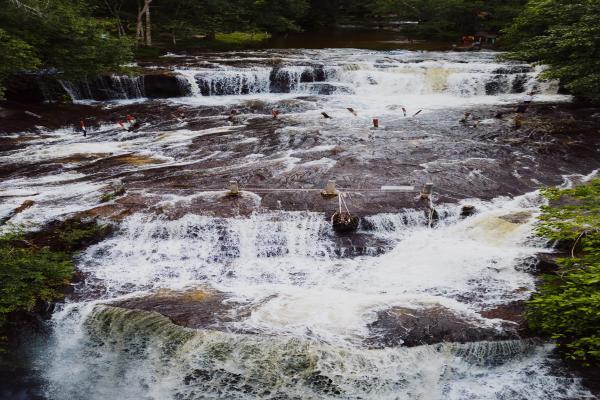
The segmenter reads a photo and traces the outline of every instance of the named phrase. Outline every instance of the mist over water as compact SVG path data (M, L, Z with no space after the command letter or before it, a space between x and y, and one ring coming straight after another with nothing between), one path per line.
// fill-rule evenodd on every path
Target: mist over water
M558 371L551 345L537 340L480 340L464 343L442 343L412 347L382 345L372 327L387 310L419 315L441 310L473 327L501 337L516 325L505 320L484 317L480 313L528 299L535 287L531 260L548 245L534 236L535 219L544 201L532 183L541 157L480 136L471 127L442 131L469 108L512 105L533 89L539 102L566 102L570 97L559 95L557 83L539 81L540 66L498 61L496 52L463 53L324 49L216 53L199 56L167 56L157 69L175 74L181 96L150 101L144 79L113 76L89 82L62 82L74 101L103 108L152 104L165 113L164 125L147 118L139 132L125 132L113 123L100 123L84 138L71 128L46 131L0 157L0 166L19 166L8 180L0 181L0 219L28 198L36 204L11 218L11 223L38 227L45 222L74 213L121 206L118 199L99 206L97 199L119 180L126 181L129 209L119 217L117 233L79 254L75 263L85 279L51 317L52 336L35 357L47 399L305 399L581 399L594 397L576 379ZM379 187L388 183L418 185L454 168L456 182L439 182L448 189L444 203L434 198L439 220L432 226L422 209L402 205L416 204L415 193L384 202L353 192L349 207L359 204L365 215L357 234L341 238L331 230L329 204L297 195L274 202L269 192L246 190L236 203L225 198L225 183L240 175L250 187L319 189L332 176L344 177L343 187ZM192 329L160 313L162 304L146 309L120 306L114 302L156 297L175 309L216 297L213 320ZM461 183L499 191L500 178L492 173L505 167L499 153L516 157L507 168L515 181L528 184L485 199L463 195ZM169 116L182 110L198 111L194 119ZM481 126L501 129L504 121L482 120ZM460 217L464 204L475 206L475 216ZM408 149L424 156L416 161L402 158ZM382 119L381 130L370 129L372 118ZM226 120L231 109L238 110L237 121ZM271 119L272 108L283 112L276 122ZM477 149L465 154L453 144ZM564 167L557 176L580 172ZM322 119L323 110L333 118Z

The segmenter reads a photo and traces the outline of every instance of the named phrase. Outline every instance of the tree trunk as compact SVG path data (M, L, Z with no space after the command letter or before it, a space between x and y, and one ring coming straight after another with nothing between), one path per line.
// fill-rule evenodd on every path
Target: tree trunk
M105 0L105 4L110 13L113 15L116 20L117 24L118 36L121 37L125 35L125 31L120 17L119 10L120 12L120 7L116 5L115 5L114 9L109 3L108 0Z
M138 44L140 43L144 43L151 46L150 25L149 6L152 0L144 0L144 6L140 9L139 2L138 5L137 26L136 29L136 36ZM146 29L144 29L143 18L146 14Z
M145 32L146 44L148 46L152 46L151 27L150 5L151 1L153 0L145 0L146 16L146 28Z
M139 2L138 5L138 10L136 28L136 45L140 45L139 44L143 36L142 35L142 11L140 8Z

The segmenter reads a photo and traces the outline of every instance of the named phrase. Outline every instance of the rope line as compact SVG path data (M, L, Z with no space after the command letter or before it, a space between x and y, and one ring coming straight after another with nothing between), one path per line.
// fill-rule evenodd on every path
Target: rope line
M240 187L240 191L259 192L297 192L301 191L308 192L322 192L324 189L312 188L299 188L295 189L291 188L282 188L278 189L270 188L256 188ZM347 194L352 193L370 192L391 193L419 193L419 190L392 190L370 189L362 189L340 188ZM204 189L182 188L172 188L170 190L183 191L206 192L229 191L225 188L208 188ZM129 192L142 192L147 190L141 189L130 189ZM163 190L168 190L170 189L160 189Z

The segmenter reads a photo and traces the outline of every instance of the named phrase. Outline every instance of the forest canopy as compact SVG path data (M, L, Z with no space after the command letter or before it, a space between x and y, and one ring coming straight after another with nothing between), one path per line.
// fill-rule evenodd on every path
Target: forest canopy
M560 79L567 88L578 97L600 103L600 25L597 20L600 13L600 0L586 0L571 2L556 0L530 0L523 12L516 18L514 23L506 31L506 40L512 44L515 50L510 54L511 58L539 63L550 67L543 73L547 78Z
M14 73L30 72L59 74L67 78L80 78L106 72L117 72L134 59L137 49L157 47L164 50L183 44L192 47L215 40L219 34L235 32L228 40L245 45L245 36L253 39L304 31L313 31L341 26L360 26L372 28L396 27L408 20L414 23L402 26L402 33L414 38L456 41L463 35L472 35L482 31L494 33L506 32L502 42L515 49L510 57L549 65L546 77L561 79L567 88L580 97L595 101L600 100L600 59L598 47L600 26L596 21L600 6L598 0L567 2L555 0L411 0L123 0L0 0L0 56L3 62L0 68L0 99L2 95L1 83Z

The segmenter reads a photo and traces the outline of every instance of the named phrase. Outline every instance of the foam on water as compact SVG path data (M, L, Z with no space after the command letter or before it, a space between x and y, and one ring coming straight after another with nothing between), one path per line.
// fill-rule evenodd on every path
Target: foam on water
M0 182L0 195L4 198L0 205L0 219L8 215L25 201L34 201L33 206L26 209L10 219L10 225L0 227L0 231L13 228L10 226L24 226L30 229L37 229L44 223L68 214L86 210L97 204L101 189L104 188L105 184L82 181L82 174L66 172L32 179L19 178Z
M443 307L477 325L501 329L500 322L481 318L478 311L530 297L535 279L525 271L526 262L545 245L532 237L533 223L543 201L537 192L518 197L468 201L479 211L472 218L460 219L460 205L438 205L439 223L430 229L423 211L410 210L368 217L359 234L385 246L385 253L376 256L340 257L340 246L323 214L311 212L258 212L246 217L224 218L189 214L175 219L140 213L126 217L116 235L90 248L76 260L86 279L79 302L62 305L53 317L54 339L43 356L50 399L153 399L248 398L507 399L587 398L577 381L553 376L549 363L551 348L528 341L460 344L370 350L363 345L378 312L397 306L412 308ZM326 154L305 160L300 156L331 151L347 138L356 139L372 133L367 130L375 116L391 124L400 117L400 106L405 106L410 114L473 105L514 103L528 90L539 90L537 101L569 99L558 95L556 85L537 80L540 70L527 65L497 61L495 53L380 52L345 49L286 52L245 52L187 57L185 66L173 67L190 96L167 100L178 104L240 107L253 100L267 106L296 105L280 117L289 125L275 132L282 145L234 158L234 145L259 140L236 133L236 125L192 131L183 124L163 132L144 127L137 135L104 125L85 138L71 128L49 132L16 151L2 153L0 164L34 164L63 158L65 170L31 179L12 179L0 183L0 219L30 198L36 204L12 218L10 222L42 222L94 207L107 184L68 170L80 154L98 158L138 154L163 161L158 165L135 166L137 171L183 165L210 159L229 161L202 172L223 174L241 167L277 165L276 175L296 170L335 168L337 160ZM258 332L252 335L183 329L156 314L110 308L98 304L122 296L134 296L160 289L181 290L192 287L208 287L227 294L228 300L250 311L234 322L223 323L223 329ZM125 78L112 77L99 83L116 92L120 102L142 101L144 87ZM229 148L204 151L190 148L195 138L209 135L225 135ZM219 198L224 192L210 191L188 197L166 193L158 206L192 202L198 197ZM318 131L320 142L293 149L284 145L308 131ZM77 98L95 97L90 88L64 86ZM425 168L463 162L449 159L423 164ZM334 123L320 118L322 109L334 117ZM261 197L244 193L258 207ZM346 110L347 106L359 111L357 118ZM468 161L486 163L496 161L483 158ZM475 169L469 178L480 179Z
M227 219L190 215L174 221L137 214L125 220L119 235L91 248L81 259L80 269L101 282L108 296L155 288L181 289L186 287L207 285L228 293L235 299L259 305L255 313L238 326L269 332L284 332L302 337L310 330L311 335L330 342L353 343L365 333L365 322L377 311L393 305L421 306L438 302L460 313L526 298L533 287L533 277L517 268L520 261L540 251L543 244L530 240L532 217L522 224L511 223L500 217L517 212L535 214L540 201L534 194L514 200L498 200L493 204L479 203L480 214L466 220L458 220L459 206L440 207L441 223L434 229L426 228L425 217L411 209L397 215L383 215L370 218L374 234L395 243L392 251L377 257L338 258L331 228L322 214L301 212L257 213L248 218Z
M401 105L414 112L420 109L446 108L450 105L457 106L510 103L518 100L527 92L534 90L538 93L537 101L564 101L570 97L558 95L557 82L537 80L544 67L532 67L526 64L497 61L497 53L484 52L459 56L453 53L393 51L389 52L376 52L352 49L326 49L282 54L278 59L281 65L270 67L263 66L271 62L272 57L255 57L256 53L242 53L233 59L209 58L210 69L205 66L207 60L202 58L199 67L187 66L183 73L193 87L198 87L193 96L175 100L187 104L233 104L246 97L275 102L282 99L305 95L321 95L320 101L333 110L337 108L344 110L349 106L373 116L380 115L387 107ZM243 60L251 65L244 67L226 65L234 60Z
M85 307L68 307L61 312L59 327L64 335L53 353L48 354L49 365L46 370L50 379L48 393L51 398L88 399L118 398L124 400L144 398L153 399L205 399L218 398L241 399L344 398L456 400L471 399L526 400L592 398L576 380L555 376L547 359L550 349L533 341L483 342L372 350L340 347L304 340L258 335L243 335L201 330L190 330L173 325L167 318L152 313L89 305Z

